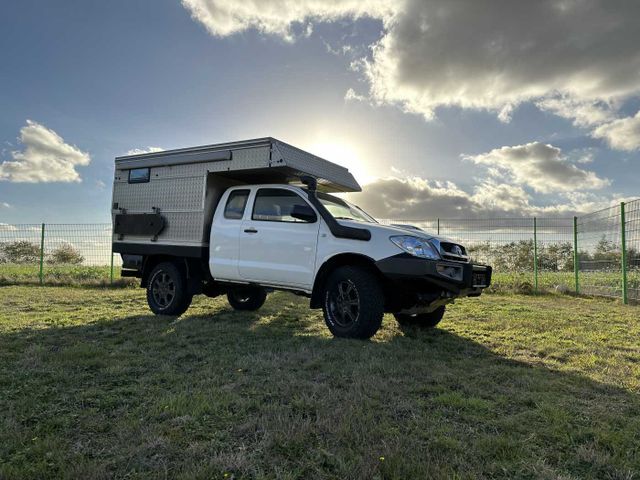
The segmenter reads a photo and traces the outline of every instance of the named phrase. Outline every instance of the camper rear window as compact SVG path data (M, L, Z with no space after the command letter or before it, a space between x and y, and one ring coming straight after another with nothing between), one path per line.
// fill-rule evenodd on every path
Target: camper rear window
M149 182L150 178L150 168L141 168L139 169L135 169L129 170L129 174L128 183L144 183Z

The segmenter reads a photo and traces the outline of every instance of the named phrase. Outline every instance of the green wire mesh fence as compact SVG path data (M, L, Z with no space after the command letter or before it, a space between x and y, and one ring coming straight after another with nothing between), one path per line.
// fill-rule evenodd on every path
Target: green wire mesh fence
M384 224L412 225L429 232L450 238L465 245L474 261L494 266L494 287L516 287L520 291L540 292L553 290L619 298L626 302L640 300L640 199L575 218L489 218L459 219L379 220ZM111 224L31 224L13 225L0 223L0 284L107 284L119 281L120 256L111 254Z
M540 292L553 290L566 293L571 292L622 299L624 303L640 301L640 199L578 217L570 218L523 218L404 220L400 221L387 219L380 222L386 224L413 225L431 233L442 235L464 244L474 261L492 265L494 269L494 287L510 286L522 291Z
M119 278L120 257L111 253L111 224L0 224L0 283L9 284L102 284L112 283Z
M625 270L627 274L627 299L636 302L640 302L640 200L635 200L625 204L625 259L626 261Z
M575 289L573 257L573 220L569 218L521 218L465 219L438 219L430 221L397 221L386 219L380 222L387 224L397 224L414 225L428 232L441 235L465 245L473 261L492 265L494 270L493 283L496 288L504 286L517 286L519 291L537 291L554 289L565 292Z

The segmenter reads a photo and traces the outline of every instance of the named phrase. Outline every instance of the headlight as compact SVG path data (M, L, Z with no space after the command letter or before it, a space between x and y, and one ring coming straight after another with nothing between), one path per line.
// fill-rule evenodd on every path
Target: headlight
M393 236L389 238L394 244L404 251L414 256L430 259L440 259L440 256L434 247L426 240L412 236L406 236Z

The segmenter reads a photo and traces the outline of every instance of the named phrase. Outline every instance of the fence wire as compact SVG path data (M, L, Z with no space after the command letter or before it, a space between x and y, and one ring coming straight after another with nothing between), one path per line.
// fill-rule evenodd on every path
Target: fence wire
M491 265L494 271L493 282L495 286L516 285L520 291L548 289L567 291L575 289L573 269L573 218L520 218L466 219L445 219L405 221L386 219L380 221L385 224L412 225L431 233L440 235L465 245L473 261Z
M626 256L627 278L627 284L628 300L635 302L640 302L640 200L635 200L625 204L625 236Z
M399 220L383 219L379 223L414 226L431 233L447 237L466 246L473 261L494 266L494 286L516 286L521 291L576 291L580 293L640 301L640 199L624 204L625 249L622 245L622 209L620 205L575 218L499 218ZM120 255L111 255L111 224L0 224L0 283L40 283L44 284L69 283L108 283L118 279L121 264ZM622 273L626 273L626 293ZM624 255L626 270L622 270ZM574 247L578 246L575 256Z
M106 283L118 278L121 261L118 255L111 255L111 224L0 224L0 283L41 283L45 284Z
M578 251L578 261L580 292L587 294L611 297L622 297L621 230L621 210L619 205L579 217L577 221Z

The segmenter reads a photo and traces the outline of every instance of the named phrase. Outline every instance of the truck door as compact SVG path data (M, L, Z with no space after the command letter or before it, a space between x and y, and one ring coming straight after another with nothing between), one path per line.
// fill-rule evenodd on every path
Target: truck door
M249 215L245 215L240 233L239 252L239 272L241 279L277 285L298 286L311 289L313 281L317 241L320 223L318 218L303 220L290 216L295 205L311 208L301 196L292 190L271 187L269 188L259 188L255 194L252 209Z

